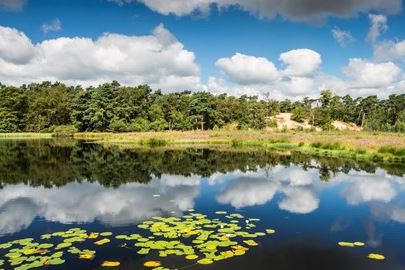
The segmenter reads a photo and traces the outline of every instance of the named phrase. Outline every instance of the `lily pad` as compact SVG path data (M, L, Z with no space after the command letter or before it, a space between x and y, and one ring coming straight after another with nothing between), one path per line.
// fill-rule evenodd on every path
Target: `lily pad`
M110 239L106 238L102 239L93 243L96 245L102 245L106 244L110 242Z
M370 253L369 255L368 253L368 258L374 260L384 260L385 258L385 256L380 254L374 253Z
M103 267L118 267L120 264L120 262L116 261L105 261L100 265Z
M161 262L157 261L148 261L144 263L144 266L150 268L154 267L158 267L161 266Z

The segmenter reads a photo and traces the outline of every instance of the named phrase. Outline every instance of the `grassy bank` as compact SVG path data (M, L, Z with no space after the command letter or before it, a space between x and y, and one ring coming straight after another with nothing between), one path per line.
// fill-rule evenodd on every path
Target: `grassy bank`
M89 140L106 145L118 145L123 148L138 147L158 147L175 148L198 147L230 148L237 150L252 148L257 149L280 151L287 154L292 151L299 152L308 155L338 158L346 158L379 162L405 163L405 134L395 133L356 132L350 131L316 132L294 132L244 131L190 131L184 132L176 131L166 132L122 133L75 133L72 138L80 140ZM4 133L0 135L0 140L23 139L52 139L52 133Z
M283 152L295 151L310 155L365 160L370 160L378 162L384 162L405 163L405 134L393 133L380 133L341 131L327 132L291 132L243 131L196 131L180 132L174 131L172 132L119 133L76 133L74 137L77 139L93 140L104 144L119 145L123 147L140 146L163 147L174 146L181 147L204 146L217 146L238 148L251 147L278 151Z
M46 133L22 132L20 133L0 133L0 140L4 140L11 139L9 140L22 139L48 139L52 138L52 133Z

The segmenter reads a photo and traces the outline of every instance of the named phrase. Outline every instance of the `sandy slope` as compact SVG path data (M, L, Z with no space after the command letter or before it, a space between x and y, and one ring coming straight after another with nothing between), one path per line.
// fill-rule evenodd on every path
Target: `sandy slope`
M309 129L314 126L310 125L307 120L302 123L297 122L293 120L291 120L291 117L292 113L281 113L276 116L275 116L277 123L277 129L281 130L279 129L287 128L288 130L295 129L302 127L304 129ZM348 130L359 131L362 129L361 128L353 124L346 123L341 121L333 121L332 125L337 129L340 130ZM322 130L318 127L314 127L317 131L321 131Z

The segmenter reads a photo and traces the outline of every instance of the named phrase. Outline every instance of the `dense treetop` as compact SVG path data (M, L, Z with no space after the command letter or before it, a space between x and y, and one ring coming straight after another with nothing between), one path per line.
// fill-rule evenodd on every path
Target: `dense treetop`
M382 100L374 96L354 98L348 95L340 97L327 90L323 91L318 99L305 98L300 101L293 102L289 100L278 101L270 99L262 100L255 96L247 96L235 97L224 94L214 95L208 92L193 92L187 91L165 94L159 90L153 91L147 84L134 87L121 86L117 81L87 88L67 86L61 83L44 82L40 84L31 84L18 87L7 86L0 84L0 132L12 132L29 131L33 132L52 131L59 126L73 126L79 131L107 131L124 132L128 131L213 129L235 127L239 129L261 129L275 126L275 121L270 117L282 112L293 112L292 118L299 122L306 120L311 124L327 129L331 129L333 120L351 122L370 130L405 132L405 94L388 96L390 97Z

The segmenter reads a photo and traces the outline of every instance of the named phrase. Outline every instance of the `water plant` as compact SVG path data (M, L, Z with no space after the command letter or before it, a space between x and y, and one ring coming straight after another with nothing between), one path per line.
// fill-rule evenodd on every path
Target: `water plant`
M257 226L253 223L260 220L253 218L247 219L239 213L228 213L224 211L217 211L214 218L210 218L206 215L198 213L193 209L189 209L186 214L180 217L171 216L165 217L156 216L137 225L141 232L127 235L114 235L110 232L91 232L78 228L72 228L66 231L55 232L41 235L40 239L36 241L32 238L19 239L0 244L0 254L4 254L4 260L0 260L0 268L8 266L18 270L26 270L48 266L64 264L67 259L71 260L72 256L65 256L69 254L80 260L93 260L96 256L96 250L81 249L76 245L86 242L96 246L108 245L112 240L125 242L119 245L123 248L135 249L138 254L159 257L177 256L184 257L184 264L210 264L237 256L243 256L250 248L260 245L254 239L266 235L264 232L255 232L251 230ZM144 262L144 266L162 270L166 269L159 260ZM116 267L120 265L120 261L102 261L101 267ZM267 234L274 234L274 229L267 229Z

